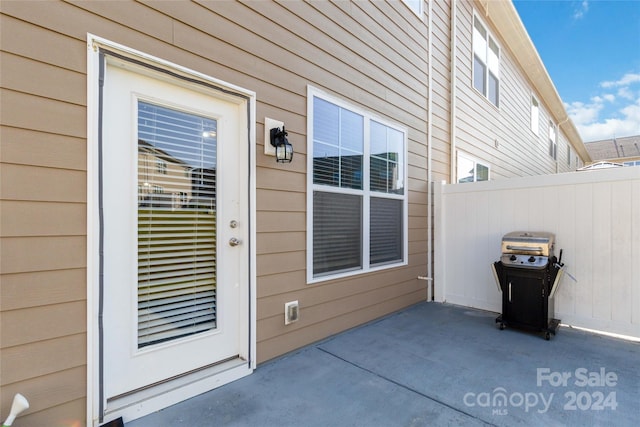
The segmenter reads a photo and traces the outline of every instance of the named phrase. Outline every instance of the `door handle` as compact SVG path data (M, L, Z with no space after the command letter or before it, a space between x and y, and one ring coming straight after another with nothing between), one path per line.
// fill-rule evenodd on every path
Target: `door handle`
M233 237L229 239L229 245L233 247L238 246L241 242L242 241L235 237Z

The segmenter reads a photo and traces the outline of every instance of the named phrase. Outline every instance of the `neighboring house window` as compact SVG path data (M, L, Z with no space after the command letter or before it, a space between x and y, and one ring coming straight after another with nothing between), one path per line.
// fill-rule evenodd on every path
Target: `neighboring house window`
M571 166L571 158L572 152L571 154L571 149L570 145L567 145L567 164L570 168Z
M549 122L549 155L555 160L557 160L557 136L556 127L553 122Z
M481 93L492 103L496 106L499 106L500 54L500 50L495 40L482 23L477 16L474 16L473 41L473 86Z
M531 120L530 120L532 132L536 135L538 135L539 129L539 102L532 94L531 99L531 110L530 112Z
M405 263L407 255L407 204L406 177L407 137L404 129L373 117L367 112L309 88L309 168L308 213L310 235L308 255L309 281L348 275L383 267Z
M622 164L625 166L640 166L640 161L629 161Z
M184 192L179 192L180 200L181 204L185 207L188 202L188 193Z
M167 174L167 164L165 161L158 159L156 161L156 168L158 173L161 174Z
M423 11L423 0L403 0L414 12L415 13L420 17L422 17Z
M457 158L457 182L461 183L483 181L489 181L489 166L487 166L467 155L459 152Z

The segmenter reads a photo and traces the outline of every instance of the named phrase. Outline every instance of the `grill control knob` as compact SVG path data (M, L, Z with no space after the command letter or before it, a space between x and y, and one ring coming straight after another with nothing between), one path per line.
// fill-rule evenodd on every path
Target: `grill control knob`
M531 256L531 258L530 256L528 260L530 263L534 263L536 261L535 257Z
M510 258L511 261L516 261L517 257L515 255L511 255Z

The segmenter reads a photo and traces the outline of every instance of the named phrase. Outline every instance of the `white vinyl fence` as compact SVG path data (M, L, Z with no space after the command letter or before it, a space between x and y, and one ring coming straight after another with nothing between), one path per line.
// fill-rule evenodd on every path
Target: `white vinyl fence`
M555 317L570 325L640 338L640 167L624 167L465 184L435 185L435 231L434 296L435 300L501 313L501 295L490 268L492 262L499 260L502 235L512 231L541 231L554 233L556 237L555 255L562 249L566 270L575 280L565 273L555 295Z

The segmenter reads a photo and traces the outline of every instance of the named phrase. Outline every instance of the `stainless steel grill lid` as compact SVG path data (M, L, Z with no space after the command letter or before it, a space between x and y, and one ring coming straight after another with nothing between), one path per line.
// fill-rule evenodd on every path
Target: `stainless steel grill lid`
M502 239L502 254L511 254L532 255L549 257L553 255L555 240L555 235L547 232L532 232L516 231L504 235Z

